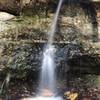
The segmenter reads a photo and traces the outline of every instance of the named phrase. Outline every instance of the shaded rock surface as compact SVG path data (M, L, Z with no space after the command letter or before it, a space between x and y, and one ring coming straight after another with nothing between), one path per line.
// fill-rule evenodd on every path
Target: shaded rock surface
M9 0L2 0L4 1L0 0L0 10L2 11L6 11L14 14L18 14L24 10L28 10L26 9L30 10L28 9L32 10L33 8L37 8L39 6L43 9L45 10L48 9L49 4L51 6L57 5L55 4L59 1L47 0L11 0L13 1ZM96 3L94 2L99 3L100 1L98 0L90 0L92 1L87 0L83 1L84 0L81 0L77 2L91 3L90 2ZM74 1L76 4L77 0L76 0ZM71 1L72 3L73 1L73 0Z
M32 7L36 7L31 15L31 16L24 15L20 16L18 16L12 20L8 21L9 17L8 19L4 21L0 21L0 72L6 74L7 72L11 73L12 78L13 77L20 78L26 77L24 76L29 75L30 71L30 70L34 72L36 71L38 72L41 68L41 62L42 58L43 50L44 49L48 39L48 35L46 34L49 30L49 28L51 24L57 4L56 0L53 4L49 6L53 5L52 10L48 8L48 7L48 4L44 5L43 9L40 8L47 2L41 0L35 3L32 1L28 0L20 2L15 0L16 1L12 1L12 5L18 3L16 4L19 4L14 7L19 6L21 7L18 8L22 9L24 5L25 6L31 5ZM60 15L58 19L57 29L54 38L54 43L56 50L57 48L56 52L55 63L56 61L58 71L63 71L67 72L69 69L68 65L72 66L73 65L67 62L70 62L75 63L75 66L81 66L83 65L87 67L88 66L99 66L99 60L95 60L98 62L96 63L92 61L97 58L99 59L100 53L100 49L98 45L96 45L100 42L92 42L98 40L97 30L97 26L96 13L94 7L89 5L90 9L87 7L88 5L87 3L82 5L81 3L75 4L73 2L73 4L69 6L68 3L64 3L61 9ZM94 59L89 61L94 63L90 63L87 59L86 64L84 64L84 56L82 55L88 55L85 57L91 59L91 55ZM5 1L0 1L2 5L4 2L6 5L6 1L4 0ZM47 8L49 9L47 12L47 16L45 12ZM9 7L10 3L9 4L9 0L7 1L9 5L6 7ZM78 59L82 59L82 61L80 60L78 64ZM49 0L47 3L50 3ZM19 5L24 4L22 6ZM33 6L33 4L37 4L35 5ZM90 55L90 57L87 56ZM98 56L93 56L96 55ZM79 63L82 62L81 64Z
M43 18L38 18L38 16L19 16L21 17L16 17L16 18L9 21L4 21L0 22L2 27L0 31L0 70L2 75L2 72L5 76L7 72L11 74L12 77L20 78L24 78L29 75L30 71L31 72L34 74L35 70L37 72L41 69L41 65L43 50L45 47L46 42L47 44L47 38L48 38L46 33L48 32L52 17L48 17L46 20L43 16ZM69 25L68 27L66 26L60 26L59 29L66 28L59 32L57 31L54 38L55 38L54 44L56 49L56 54L55 63L56 61L58 71L61 70L66 72L70 69L68 68L67 68L69 60L75 58L73 57L81 56L85 54L95 54L99 55L99 47L97 50L97 47L93 47L93 41L92 43L88 41L88 40L85 36L81 34L81 32L77 30L78 29L72 26L74 25ZM95 62L94 66L97 66ZM81 64L75 64L78 66ZM67 69L65 70L62 69ZM66 29L67 27L67 31Z

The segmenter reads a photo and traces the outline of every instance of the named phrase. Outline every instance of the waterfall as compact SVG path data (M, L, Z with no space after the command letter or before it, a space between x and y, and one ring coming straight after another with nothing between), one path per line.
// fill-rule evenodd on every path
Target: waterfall
M53 44L54 36L56 29L57 22L60 10L62 3L63 0L60 0L58 6L53 20L51 26L50 31L48 33L48 42L44 51L43 56L42 67L40 75L40 93L42 96L49 95L49 96L54 94L55 91L56 93L56 87L55 89L56 84L56 80L55 69L55 64L54 60L55 54L55 50L56 50Z
M48 89L53 91L55 88L55 78L54 71L55 67L54 58L54 47L51 45L48 46L48 44L45 51L44 50L43 59L42 65L41 78L41 83L40 81L41 85L40 83L42 89Z

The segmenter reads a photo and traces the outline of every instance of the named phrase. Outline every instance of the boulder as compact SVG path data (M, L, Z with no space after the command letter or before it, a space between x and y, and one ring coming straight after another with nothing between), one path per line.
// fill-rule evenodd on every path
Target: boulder
M0 12L0 21L5 21L10 20L14 18L15 18L15 16L11 14L4 12Z

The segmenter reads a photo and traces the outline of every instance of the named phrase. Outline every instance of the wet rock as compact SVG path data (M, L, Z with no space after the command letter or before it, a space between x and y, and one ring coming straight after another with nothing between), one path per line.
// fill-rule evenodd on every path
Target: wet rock
M64 95L66 98L67 99L72 100L76 100L78 97L78 93L72 93L69 91L67 92L65 92Z

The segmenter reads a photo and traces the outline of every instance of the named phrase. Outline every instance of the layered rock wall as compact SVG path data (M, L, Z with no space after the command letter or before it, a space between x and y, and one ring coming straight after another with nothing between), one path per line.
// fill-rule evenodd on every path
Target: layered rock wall
M36 14L32 13L32 16L22 16L9 21L1 21L0 24L0 75L3 71L4 74L9 73L11 73L12 77L22 78L29 74L31 69L33 72L38 71L39 71L41 64L42 57L43 51L44 48L48 38L46 33L48 32L52 21L57 4L55 3L54 3L52 12L50 12L50 11L52 7L48 10L47 17L43 12L42 14L37 12ZM62 70L66 72L67 72L68 68L67 62L73 62L68 64L72 66L74 66L71 64L77 65L73 67L79 66L78 69L80 69L80 67L85 68L90 67L90 69L99 69L100 62L98 55L100 55L100 46L98 41L99 39L99 18L100 16L99 11L100 11L99 7L99 3L96 3L95 6L90 6L89 7L87 3L83 6L84 5L76 5L68 6L67 4L63 4L58 21L57 28L57 32L55 33L54 40L55 45L58 51L56 53L57 57L54 59L56 59L56 63L59 68L58 71ZM17 1L19 4L19 12L23 10L24 9L21 8L26 7L24 10L28 8L32 10L31 6L27 6L33 1L29 1L25 0L27 1ZM38 2L35 10L39 7L38 11L43 11L40 9L45 3L46 2L42 1L41 7L38 4ZM11 2L11 4L15 3L15 0ZM6 4L4 1L1 1L1 4L5 3ZM85 55L89 55L88 59L84 59L88 57ZM24 4L22 5L20 7L20 4ZM35 5L34 6L32 5L33 9ZM11 10L14 7L12 6ZM8 4L10 4L9 2L8 0ZM15 11L14 8L13 11ZM16 4L15 7L17 6ZM8 9L4 10L5 11ZM98 56L93 56L96 55Z

